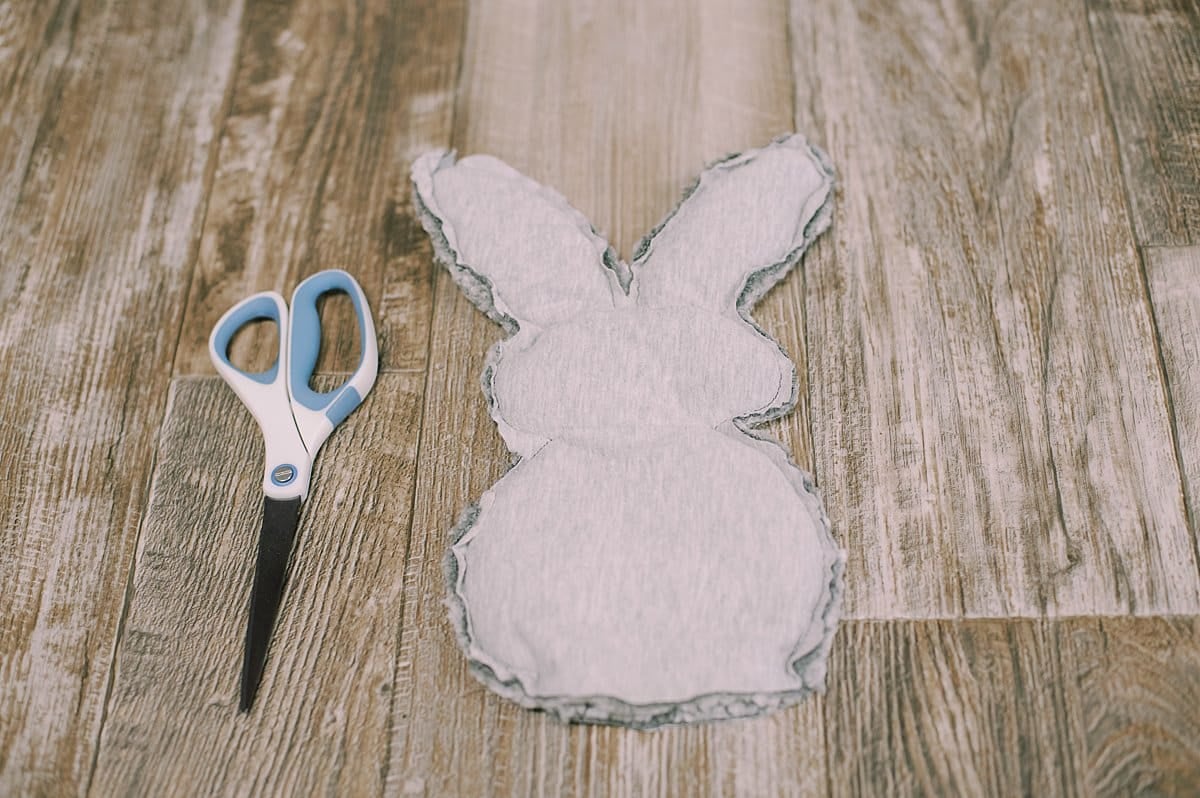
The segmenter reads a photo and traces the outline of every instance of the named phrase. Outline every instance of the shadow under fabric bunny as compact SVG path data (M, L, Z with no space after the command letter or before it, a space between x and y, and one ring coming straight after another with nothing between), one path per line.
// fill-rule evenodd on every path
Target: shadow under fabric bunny
M447 560L452 621L473 670L497 694L568 720L619 724L640 728L756 714L793 703L824 684L825 663L839 613L843 560L809 476L792 464L781 445L753 434L750 428L791 411L797 396L796 371L784 351L748 318L749 307L789 270L828 223L833 177L825 156L797 135L710 165L673 213L640 244L632 264L625 264L565 198L488 156L427 152L412 167L416 203L439 258L471 300L511 334L490 351L482 382L492 418L518 461L459 521Z

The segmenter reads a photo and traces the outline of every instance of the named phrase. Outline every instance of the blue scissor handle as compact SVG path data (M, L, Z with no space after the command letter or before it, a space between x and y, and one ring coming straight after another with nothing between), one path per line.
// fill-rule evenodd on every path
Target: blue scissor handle
M210 356L217 371L232 388L258 422L263 434L266 452L263 487L267 496L278 499L302 498L306 495L310 477L312 459L297 427L285 377L289 370L289 353L287 345L287 333L290 315L282 297L276 292L268 291L251 296L234 306L217 322L209 339ZM228 356L229 345L239 329L258 319L273 320L279 327L279 347L276 362L267 370L255 374L234 366Z
M214 359L243 376L263 385L271 384L277 378L282 357L286 324L286 309L282 307L282 298L273 292L264 292L251 297L231 309L220 321L214 330L210 339L211 353ZM262 372L252 373L240 369L229 360L228 351L233 338L239 330L256 320L270 320L275 322L279 332L280 351L271 367Z
M314 456L329 433L359 406L374 384L378 368L378 351L373 319L364 293L352 276L343 270L326 270L313 275L298 285L292 297L288 337L288 387L297 424L308 451ZM315 392L309 385L320 352L321 326L317 303L321 296L333 292L345 292L351 300L357 318L360 343L360 359L355 371L342 385L328 392Z

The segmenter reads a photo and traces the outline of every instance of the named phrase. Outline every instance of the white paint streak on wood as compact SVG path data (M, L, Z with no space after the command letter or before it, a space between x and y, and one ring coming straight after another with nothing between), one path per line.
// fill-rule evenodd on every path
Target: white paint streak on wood
M7 405L0 426L0 793L80 794L99 748L94 793L333 792L518 795L921 793L1068 794L1197 793L1195 617L934 621L929 615L1195 612L1198 439L1196 244L1196 13L1174 0L1089 0L1088 4L793 3L790 29L784 3L477 0L459 82L464 9L444 3L208 3L0 2L0 379ZM825 490L838 539L851 551L851 614L921 619L847 622L835 642L829 694L765 719L643 736L613 728L565 727L498 701L465 674L441 605L445 530L508 464L477 388L484 350L500 335L442 278L434 302L428 244L408 208L407 163L425 147L454 145L497 154L563 191L628 251L704 162L791 129L795 66L795 128L832 152L842 180L835 226L757 312L801 368L801 406L773 428ZM250 545L257 519L257 432L215 378L179 380L158 445L170 374L209 374L203 344L215 316L254 288L289 287L309 271L337 264L364 275L378 320L387 375L320 462L323 514L302 547L259 716L239 720L233 710ZM146 520L102 741L102 713L137 529ZM402 566L406 495L418 483L412 550ZM373 499L363 493L368 467L389 481ZM411 459L419 403L424 403L419 468ZM352 353L336 347L320 368L342 370ZM198 235L200 264L183 307ZM228 541L177 531L188 523ZM1129 218L1146 267L1141 281Z
M1188 612L1200 609L1200 582L1182 504L1156 350L1096 66L1082 18L1066 7L1031 4L947 8L936 2L909 2L904 9L865 0L848 4L794 5L793 26L798 125L830 148L841 182L829 257L811 260L807 273L809 380L817 475L848 556L847 616L865 618Z
M360 5L300 2L287 5L257 4L248 8L236 82L220 138L220 152L174 374L210 374L206 335L224 311L246 295L263 289L289 293L301 279L324 268L351 270L375 306L383 372L423 368L430 320L431 267L422 233L409 208L409 155L415 149L449 144L452 87L457 75L463 10L458 3L372 1ZM350 304L328 306L322 316L326 344L317 363L318 373L351 372L357 362L356 325ZM233 342L233 361L260 368L269 365L269 336L251 331Z
M4 525L0 572L7 599L0 620L0 792L10 794L64 793L85 790L97 742L134 545L146 495L169 370L200 223L212 149L206 130L219 115L232 69L241 8L240 2L201 3L134 3L121 9L62 4L26 32L35 43L45 36L46 49L24 51L12 61L0 137L16 136L15 147L3 146L5 188L0 193L0 237L5 278L0 319L0 378L9 407L0 420L0 449L8 476L0 485L0 516Z

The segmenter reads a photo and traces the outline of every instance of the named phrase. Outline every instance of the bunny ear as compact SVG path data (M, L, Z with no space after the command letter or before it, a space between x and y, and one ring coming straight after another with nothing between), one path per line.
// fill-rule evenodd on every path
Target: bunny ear
M797 135L780 138L766 147L732 156L707 168L673 213L639 245L633 264L639 303L648 306L692 305L717 310L746 310L794 265L810 242L828 225L833 183L832 169L825 155Z
M535 182L493 157L477 155L456 161L452 152L437 151L424 154L414 164L412 172L416 202L425 228L434 242L436 254L471 300L493 319L511 329L526 322L543 327L585 311L613 307L613 289L621 291L617 260L608 243L592 229L587 219L559 194Z

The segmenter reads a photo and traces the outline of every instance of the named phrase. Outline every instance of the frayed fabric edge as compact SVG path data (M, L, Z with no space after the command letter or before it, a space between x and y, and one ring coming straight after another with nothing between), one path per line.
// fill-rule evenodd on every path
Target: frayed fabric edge
M563 722L609 725L646 730L699 722L751 718L797 704L813 693L824 691L826 665L841 614L846 553L835 543L828 518L811 475L797 465L780 442L754 434L752 428L791 412L797 399L795 383L790 396L784 402L731 422L745 441L767 447L767 454L791 482L820 529L829 578L818 611L806 629L820 628L820 638L814 646L807 634L799 642L788 663L803 684L795 690L745 693L712 693L677 702L633 704L611 696L532 696L518 678L503 681L490 666L475 657L466 602L459 589L459 566L455 545L470 531L480 515L480 504L467 506L454 528L442 563L448 589L445 601L455 636L474 677L497 694L525 708L544 711ZM831 225L834 176L828 155L796 134L776 137L767 147L798 138L822 174L825 198L806 225L802 241L781 261L748 273L737 301L737 314L762 337L784 350L750 315L750 308L797 265L812 242ZM512 336L519 328L517 321L497 307L489 280L460 263L442 228L442 218L422 200L421 182L414 173L414 203L423 227L432 241L436 259L446 268L471 302ZM706 173L732 161L752 159L762 148L729 155L707 166L687 189L673 210L641 240L630 263L633 267L649 253L653 240L677 213ZM488 355L483 382L492 417L496 417L488 376L497 364L502 347L498 344ZM628 292L628 277L613 268L611 247L605 253L603 266L622 277L621 288ZM439 151L422 157L439 159L454 158L452 153Z
M705 694L684 701L640 704L633 704L611 696L534 696L528 693L519 679L502 680L490 666L472 655L475 645L471 633L466 603L459 591L459 564L455 546L473 527L480 513L480 505L471 504L451 531L451 545L447 547L443 561L443 570L448 589L445 602L458 645L466 658L472 675L495 693L525 708L544 711L563 722L620 726L645 731L691 723L752 718L797 704L812 694L824 692L824 666L837 626L841 606L844 553L834 547L835 555L829 562L828 600L823 606L823 633L818 645L803 653L793 654L791 665L803 683L802 687L787 691ZM809 672L812 663L820 663L819 673ZM829 534L826 520L823 529Z

